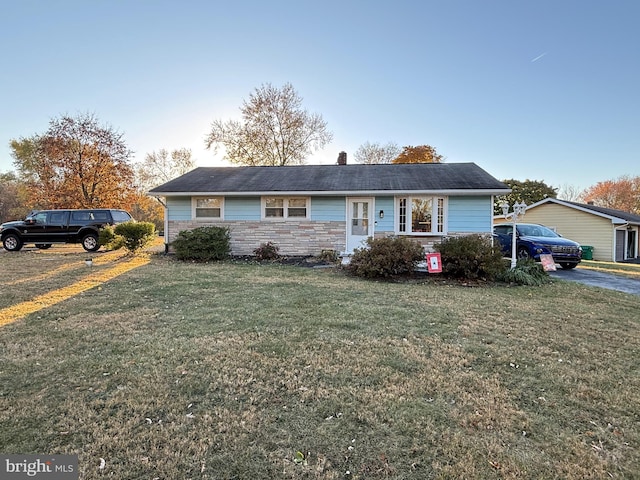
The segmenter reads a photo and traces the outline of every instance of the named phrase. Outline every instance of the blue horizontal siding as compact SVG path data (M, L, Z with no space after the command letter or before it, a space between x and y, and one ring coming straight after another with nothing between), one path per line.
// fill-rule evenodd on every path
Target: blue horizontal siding
M346 202L344 197L311 197L311 219L318 221L345 221L346 211Z
M261 197L226 197L224 203L224 220L242 220L255 221L261 219Z
M166 203L168 210L168 216L169 220L176 221L191 220L192 216L192 206L190 197L166 197Z
M475 232L480 233L489 232L491 228L493 204L491 196L452 196L448 198L447 218L447 232ZM226 197L224 203L224 220L240 220L255 221L261 219L261 200L259 196L248 197ZM333 196L311 197L311 220L322 221L346 221L346 198ZM381 196L375 198L375 210L372 214L372 218L376 223L376 231L394 231L395 201L393 196ZM192 219L192 210L191 197L167 197L167 201L169 220L180 221ZM379 215L380 210L384 210L384 218L380 220Z
M492 213L493 208L491 196L465 196L457 197L453 196L448 198L448 232L468 232L485 233L491 231Z
M375 222L375 231L380 232L389 232L394 230L394 220L395 216L394 205L394 196L385 196L383 197L375 197L375 202L373 215ZM380 218L379 214L381 210L384 212L384 218Z

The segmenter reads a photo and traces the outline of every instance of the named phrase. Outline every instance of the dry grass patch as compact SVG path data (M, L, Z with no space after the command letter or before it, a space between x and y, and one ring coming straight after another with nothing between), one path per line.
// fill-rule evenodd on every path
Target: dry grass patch
M151 263L3 329L0 344L0 450L24 453L79 453L82 479L115 478L364 479L493 478L631 478L640 468L638 418L638 297L559 282L540 288L469 288L423 283L404 284L362 281L335 272L273 265L185 264L155 256ZM99 471L101 457L107 464Z
M79 245L55 245L51 249L41 250L33 248L26 248L17 252L10 252L0 251L0 260L2 267L2 277L0 281L0 288L3 293L0 297L0 309L22 302L31 300L35 297L56 289L72 284L92 272L103 270L113 263L125 257L125 251L101 252L86 253ZM88 258L92 259L93 265L90 270L85 263Z
M114 264L103 259L101 263L109 264L109 268L98 270L93 269L76 281L68 285L59 287L47 287L48 283L38 284L38 288L51 288L51 290L36 296L32 299L16 303L8 307L0 308L0 326L10 323L31 314L43 310L93 288L102 289L101 285L123 273L143 265L149 262L148 256L138 255ZM68 270L62 266L41 275L47 278L54 278L62 272ZM42 282L42 277L34 281Z
M631 278L640 278L640 264L636 263L611 262L595 261L582 261L580 264L579 268L582 268L601 271L604 273L613 273L630 277Z

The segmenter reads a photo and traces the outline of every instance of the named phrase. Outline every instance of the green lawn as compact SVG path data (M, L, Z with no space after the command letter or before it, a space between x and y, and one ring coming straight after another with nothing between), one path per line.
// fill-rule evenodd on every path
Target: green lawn
M635 478L640 470L640 329L640 297L558 281L543 287L468 287L430 281L402 283L362 281L336 270L270 265L182 263L156 255L150 264L0 330L0 452L79 454L81 479L348 479ZM2 286L3 293L27 286Z

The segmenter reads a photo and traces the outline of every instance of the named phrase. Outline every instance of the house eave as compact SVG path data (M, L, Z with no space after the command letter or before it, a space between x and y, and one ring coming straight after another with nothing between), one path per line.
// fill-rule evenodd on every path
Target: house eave
M475 196L480 195L504 195L509 193L511 189L460 189L438 190L361 190L339 191L248 191L244 192L238 191L202 191L174 192L168 191L164 192L150 191L148 194L155 197L182 197L205 196L223 196L227 197L236 196L339 196L386 196L409 195Z
M561 199L551 198L546 198L531 205L526 207L527 209L534 208L540 205L547 203L554 203L579 211L610 220L613 225L625 225L629 223L634 223L620 217L601 212L577 205L572 203L566 202Z

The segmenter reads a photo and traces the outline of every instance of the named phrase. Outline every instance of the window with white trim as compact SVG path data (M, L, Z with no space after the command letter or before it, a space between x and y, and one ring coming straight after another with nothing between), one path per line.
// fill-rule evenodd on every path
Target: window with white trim
M209 219L213 218L218 219L222 218L223 198L221 197L197 197L193 199L193 216L197 219Z
M306 197L263 197L263 218L308 218L309 204L309 199Z
M439 234L444 233L444 198L431 196L413 196L409 197L401 197L397 198L398 226L398 233L403 234L414 234L418 235Z

